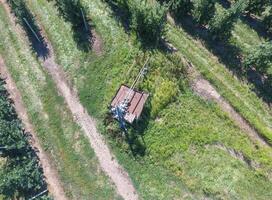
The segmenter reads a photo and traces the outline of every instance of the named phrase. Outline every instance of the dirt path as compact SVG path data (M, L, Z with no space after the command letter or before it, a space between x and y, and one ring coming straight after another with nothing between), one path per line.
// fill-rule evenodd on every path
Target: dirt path
M265 139L261 137L258 133L241 115L219 94L214 87L197 72L195 68L192 64L185 61L188 65L189 66L188 71L192 79L191 80L192 89L200 96L208 100L212 100L216 102L220 106L223 111L225 111L234 122L241 130L245 131L251 139L252 141L256 141L260 144L267 147L271 147L271 146Z
M96 54L96 55L101 56L103 53L103 42L101 38L94 29L91 30L93 37L93 41L92 48Z
M86 134L88 137L92 147L94 150L99 161L100 165L102 169L111 179L116 186L119 194L126 200L134 200L138 199L138 196L132 182L129 177L127 172L120 166L115 158L111 153L107 145L102 136L98 132L96 128L96 124L94 120L90 117L85 109L81 104L75 91L70 88L65 78L65 75L61 68L55 62L54 55L52 47L50 43L47 44L51 52L49 56L46 60L41 60L44 66L50 73L60 93L64 98L76 121Z
M110 177L112 181L116 186L118 193L126 200L134 200L138 199L138 195L129 177L127 172L120 166L115 158L111 153L106 143L101 135L97 132L95 121L89 116L87 112L81 104L75 91L71 90L67 81L65 78L65 75L61 68L55 62L54 54L52 46L47 39L49 50L50 48L50 54L45 60L41 59L40 60L44 67L48 70L52 77L60 93L64 98L75 120L83 130L86 134L90 141L91 145L94 150L99 161L101 167L104 172ZM13 22L15 27L15 21L14 17L10 13L9 7L3 0L0 1L4 6ZM21 29L16 26L15 29L21 36L23 33ZM65 197L60 196L55 198L59 200L65 199ZM58 190L57 184L55 184L55 187L51 188ZM50 162L44 164L46 170L46 165ZM55 194L65 194L59 192Z
M117 191L125 200L138 200L138 195L128 174L118 163L113 154L112 155L108 147L101 134L99 134L96 128L96 124L94 120L90 117L85 109L81 104L75 91L71 89L65 77L65 73L63 72L62 68L57 65L55 61L53 48L50 42L45 38L50 52L48 57L45 60L41 59L39 60L48 71L51 75L57 87L59 92L63 97L75 120L85 133L87 137L88 137L92 147L93 148L98 159L101 167L104 172L111 178L112 182L116 185ZM0 0L0 3L2 3L7 11L7 13L12 21L14 26L14 30L18 32L19 35L24 35L24 33L19 27L15 25L15 21L14 17L10 12L9 6L5 2L4 0ZM52 184L53 188L51 189L61 190L57 185L61 185L53 182ZM56 195L60 194L58 195L65 194L60 191L56 191L52 190ZM54 199L62 200L66 198L63 196L59 196ZM45 162L45 154L42 161L46 163L44 168L50 162ZM101 46L101 42L98 42L97 46ZM49 178L54 178L52 177L49 176Z
M43 150L35 133L34 128L30 122L19 91L16 86L16 85L9 74L7 69L2 58L0 56L0 74L2 78L6 81L6 85L5 86L10 95L11 98L14 102L14 106L19 117L22 121L24 125L25 130L31 134L32 138L30 142L34 149L38 149L37 156L39 157L41 166L42 166L50 194L52 194L54 199L59 200L66 200L65 194L61 184L60 183L57 172L54 168L50 163L50 159L49 158Z

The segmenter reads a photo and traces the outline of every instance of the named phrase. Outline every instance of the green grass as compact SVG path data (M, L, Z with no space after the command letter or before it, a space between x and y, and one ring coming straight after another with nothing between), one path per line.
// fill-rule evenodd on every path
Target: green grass
M66 107L63 99L58 94L53 82L32 53L25 37L18 35L7 17L2 5L0 7L0 15L1 19L0 24L0 53L4 59L9 70L17 86L21 93L30 118L33 125L43 147L50 156L52 163L58 170L63 186L68 197L72 199L120 199L106 176L101 172L98 166L98 162L91 147L87 139L77 125L73 121L72 116Z
M239 81L238 78L234 76L232 72L227 69L226 65L220 62L218 58L210 52L200 40L196 40L186 32L183 28L176 26L171 25L167 34L169 39L187 59L191 61L204 76L207 79L215 86L223 97L232 104L232 105L262 136L272 143L272 121L271 110L252 90L256 87L248 83L244 75ZM233 31L233 35L230 40L230 44L240 49L242 54L246 54L256 45L260 44L264 39L254 30L240 20L238 20ZM229 56L229 52L224 52L223 55L228 58L229 62L230 63L237 58Z
M104 55L96 56L94 52L86 53L78 51L72 37L70 24L63 21L58 15L56 8L45 0L27 1L30 8L44 28L55 49L58 61L78 90L81 101L91 114L97 118L100 129L106 136L119 161L129 173L142 199L200 199L207 195L212 198L233 199L271 199L272 186L267 176L271 167L271 150L255 144L213 103L204 101L192 93L183 74L183 68L177 55L168 55L159 51L153 52L148 75L140 87L145 90L150 92L151 96L144 115L144 120L140 122L137 129L130 129L129 135L133 142L131 147L137 154L134 158L127 142L122 138L112 134L120 134L116 129L116 123L105 126L103 122L109 102L121 83L130 82L140 68L140 64L136 65L129 74L130 66L137 54L143 55L134 38L127 35L111 14L106 5L99 0L82 0L96 29L103 40ZM205 68L217 59L212 55L182 31L170 27L168 34L182 52L190 52L185 56L206 65L200 69L202 73L213 78L213 74ZM229 82L235 80L230 86L242 91L240 97L232 96L237 105L243 100L259 107L254 108L255 114L266 122L270 117L263 104L247 87L234 78L216 61L213 69L217 69L216 73ZM261 166L257 169L253 169L244 162L233 157L227 152L218 148L218 143L241 153L248 159L254 161ZM166 102L156 100L152 97L169 94L161 91L162 83L170 82L179 87L176 98L163 98ZM229 92L229 88L216 79L222 86L222 92ZM156 113L151 118L148 113ZM248 107L242 106L242 110Z
M261 135L271 142L272 140L272 120L271 111L269 107L260 99L257 96L251 89L251 86L246 82L237 79L217 58L202 45L200 41L196 41L181 28L177 27L169 26L169 30L167 34L169 39L187 59L191 61L204 77L210 81L217 89L222 96L248 121Z

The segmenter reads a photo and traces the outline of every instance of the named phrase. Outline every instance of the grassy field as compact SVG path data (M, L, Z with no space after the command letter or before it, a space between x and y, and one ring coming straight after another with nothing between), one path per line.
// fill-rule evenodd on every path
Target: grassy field
M251 90L251 86L247 82L238 79L234 76L232 72L227 69L218 59L218 58L206 49L199 40L195 40L180 27L169 27L168 37L170 41L174 44L185 57L190 60L203 75L207 79L215 86L223 97L230 102L235 109L264 137L271 142L272 138L272 120L271 111L269 107Z
M184 25L169 26L168 37L169 39L187 59L191 61L204 76L207 79L217 88L221 95L225 97L244 118L265 138L272 143L272 122L271 109L260 99L266 97L262 96L259 98L253 90L257 90L257 94L261 95L261 92L252 84L247 81L247 74L242 71L239 61L237 60L237 56L246 54L253 46L261 43L264 39L254 30L240 20L235 25L232 37L229 44L221 45L214 44L209 43L206 39L190 22ZM264 95L269 96L269 93Z
M28 0L27 2L32 12L36 15L39 22L43 27L55 50L59 64L64 68L71 80L78 90L81 101L91 114L97 118L101 130L107 138L120 163L127 169L142 199L198 199L205 197L228 199L269 199L272 195L272 188L271 183L267 178L271 168L271 150L260 146L249 140L246 134L239 130L229 118L212 102L206 102L193 94L183 73L184 69L177 55L171 55L159 50L153 52L148 75L140 87L150 92L151 96L144 115L144 119L135 125L134 129L130 129L128 141L121 137L114 123L108 124L106 120L108 104L121 83L130 83L137 73L143 60L144 54L139 47L133 36L129 37L111 13L107 6L99 0L83 0L96 31L103 39L103 55L98 56L93 52L86 53L78 50L71 33L71 25L62 20L53 4L43 0L34 1ZM169 28L168 36L186 56L200 63L195 63L201 72L211 79L218 80L218 87L224 96L236 107L242 102L241 109L248 114L255 112L252 117L260 119L267 127L271 116L262 102L250 91L249 87L233 77L206 49L180 29ZM241 153L246 159L239 159L228 152L221 147ZM138 54L139 64L130 70L130 65ZM211 64L207 62L214 62L214 68L209 68L216 76L206 69ZM258 167L253 167L245 160L251 160ZM179 88L172 93L173 88ZM220 79L213 78L220 75ZM238 97L229 92L234 92ZM231 94L234 98L230 101Z
M98 167L98 162L88 141L84 136L79 128L73 121L71 114L66 107L62 98L58 94L53 82L32 53L28 44L24 37L17 34L10 22L5 11L1 4L0 9L0 15L1 19L0 24L0 54L4 59L9 70L21 93L30 118L35 128L37 134L43 147L50 156L53 165L57 168L67 196L73 199L89 199L90 197L94 199L120 199L106 176L105 177Z

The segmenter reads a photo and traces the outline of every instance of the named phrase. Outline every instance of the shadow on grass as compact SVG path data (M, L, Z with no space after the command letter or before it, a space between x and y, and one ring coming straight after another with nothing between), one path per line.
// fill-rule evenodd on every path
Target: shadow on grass
M39 58L41 58L46 59L49 55L49 49L41 33L41 30L35 21L35 19L31 12L28 9L26 5L22 0L19 5L16 4L12 1L8 1L9 4L12 12L13 12L16 18L17 22L23 27L30 42L30 45Z
M73 38L77 45L78 49L85 52L89 52L92 48L94 41L94 37L92 31L93 28L94 30L94 25L90 25L90 21L86 15L86 12L80 2L78 0L76 4L70 3L68 5L68 3L60 1L56 1L55 3L58 9L59 13L64 19L65 21L69 22L72 26Z
M107 114L104 119L104 125L106 128L107 132L110 136L112 138L118 143L122 149L123 147L123 143L125 142L127 143L129 148L129 152L127 152L132 154L134 158L140 157L144 157L146 154L146 144L144 138L144 134L149 124L150 118L150 109L148 108L144 108L144 110L139 120L134 122L132 125L128 124L127 125L128 131L125 131L127 132L121 130L118 122L114 119L113 118L111 113L107 113Z
M130 29L131 18L131 14L129 10L128 2L126 1L124 1L124 4L120 6L119 6L111 0L104 0L104 2L108 5L112 12L112 16L116 19L115 20L121 24L127 34L129 33Z
M217 41L212 40L206 27L196 25L193 20L191 16L187 16L180 20L176 20L177 25L180 26L195 39L201 39L203 45L213 54L218 57L219 61L225 65L237 77L243 81L245 79L250 83L254 85L253 91L261 98L270 105L272 102L272 98L271 91L272 93L271 84L271 78L264 78L264 75L252 69L246 69L244 68L242 59L243 57L241 49L234 45L227 42Z
M249 15L244 15L239 18L252 29L256 31L260 37L264 37L263 38L271 40L272 38L272 34L267 32L263 23L261 20L253 16L248 14Z
M103 0L109 7L110 8L112 12L111 14L114 19L121 25L126 33L129 34L132 29L132 14L128 5L129 1L124 1L120 2L109 0ZM162 41L160 40L156 40L156 39L152 41L153 37L152 39L146 37L150 34L146 32L146 30L138 26L133 28L137 36L138 41L140 42L141 48L144 51L151 51L155 50L160 46Z
M126 137L128 143L130 147L130 149L134 157L140 156L142 157L146 155L146 151L147 149L146 144L144 138L145 131L147 130L150 120L150 110L151 110L149 106L146 106L144 109L140 119L133 124L132 127L131 131Z
M243 72L242 67L241 57L242 51L237 47L229 43L211 39L208 29L206 27L195 24L193 19L192 16L186 16L181 20L176 20L177 25L182 27L183 29L197 40L197 39L201 39L202 42L207 49L219 58L219 61L223 63L230 69L239 77L243 74L240 74Z

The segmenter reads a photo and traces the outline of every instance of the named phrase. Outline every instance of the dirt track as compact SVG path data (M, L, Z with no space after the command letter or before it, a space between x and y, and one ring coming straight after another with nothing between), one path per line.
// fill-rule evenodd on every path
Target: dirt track
M40 144L36 135L33 127L29 120L26 109L25 108L19 91L16 86L16 85L9 74L2 58L0 56L0 73L2 78L6 81L6 85L5 86L10 95L11 98L14 102L14 106L19 117L22 120L25 130L30 133L32 137L31 144L34 148L38 149L38 152L36 152L40 160L41 165L43 169L45 178L48 185L49 192L53 195L54 199L59 200L65 200L67 199L61 184L60 183L57 172L50 164L50 160L46 154L43 150Z
M62 70L55 62L52 46L48 43L49 48L51 53L49 57L45 60L41 60L44 66L50 73L60 93L64 98L68 106L72 113L75 120L83 130L89 139L91 145L94 150L99 161L101 167L104 172L111 178L112 182L116 185L117 191L124 199L129 200L135 200L139 198L134 187L126 171L119 165L117 161L111 153L106 143L103 138L98 132L96 128L96 124L94 120L90 117L85 109L81 104L77 96L76 92L71 89L65 78L64 72Z

